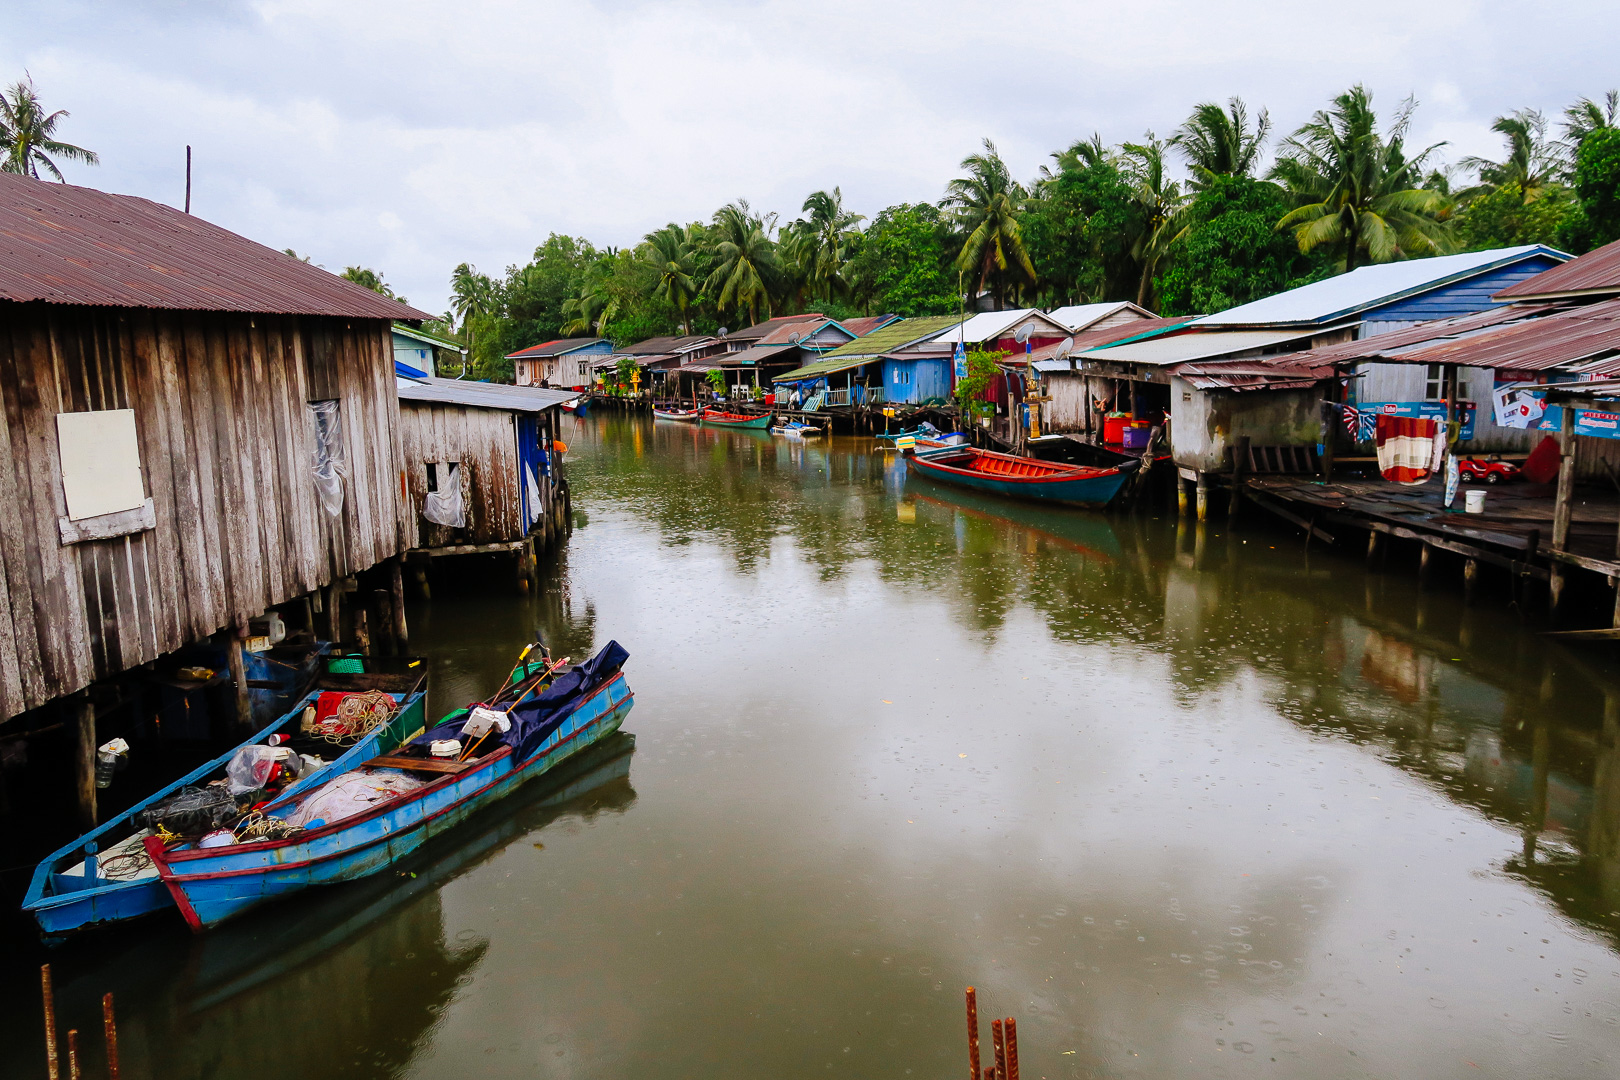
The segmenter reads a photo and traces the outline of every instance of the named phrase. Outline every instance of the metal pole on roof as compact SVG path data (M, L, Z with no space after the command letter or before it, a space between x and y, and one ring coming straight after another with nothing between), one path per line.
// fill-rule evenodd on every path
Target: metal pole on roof
M192 146L186 145L186 154L185 191L184 212L190 214L192 182Z

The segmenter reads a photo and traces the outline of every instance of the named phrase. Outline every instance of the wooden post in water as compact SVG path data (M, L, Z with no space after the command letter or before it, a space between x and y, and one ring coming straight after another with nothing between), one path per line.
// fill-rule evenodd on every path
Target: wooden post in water
M334 580L326 589L327 636L329 641L336 643L343 641L344 637L340 613L342 601L342 589L340 581Z
M1208 474L1200 470L1197 474L1196 487L1196 517L1199 522L1203 522L1207 519L1208 499Z
M1377 529L1369 530L1366 558L1367 567L1371 569L1378 555L1381 544L1381 536Z
M1178 466L1175 480L1177 513L1179 517L1185 517L1189 514L1190 504L1186 478L1182 476Z
M1557 485L1551 546L1555 555L1566 550L1572 511L1572 499L1576 460L1575 411L1572 405L1565 404L1562 411L1561 454ZM1565 583L1565 566L1555 558L1550 564L1549 589L1549 602L1552 614L1556 617Z
M1007 1065L1003 1021L999 1019L991 1021L993 1047L996 1076L1003 1078L1007 1078Z
M1007 1080L1019 1080L1019 1072L1017 1048L1016 1025L1016 1018L1009 1017L1005 1019L1004 1036L1006 1047L1006 1058Z
M1473 600L1479 574L1479 564L1477 559L1473 558L1465 559L1463 576L1464 582L1464 605L1471 605Z
M80 1080L80 1074L77 1049L77 1029L70 1029L67 1033L67 1052L68 1074L69 1080Z
M1426 543L1422 543L1420 551L1420 558L1418 572L1418 584L1420 590L1427 584L1432 560L1432 546Z
M1228 510L1229 520L1235 521L1238 516L1241 503L1243 486L1248 464L1251 437L1246 435L1239 438L1234 448L1234 460L1231 481L1232 486ZM1312 534L1307 533L1307 539Z
M119 1080L120 1072L113 995L110 991L102 997L104 1032L109 1080Z
M409 651L408 628L405 607L405 598L403 580L403 557L399 556L390 561L390 582L392 598L393 632L396 648L399 655L406 655Z
M353 633L355 646L362 656L372 656L372 649L368 618L366 609L363 604L355 603L353 607Z
M235 724L238 732L245 732L253 727L250 697L246 674L243 637L240 631L232 629L227 648L227 660L235 697Z
M97 822L97 796L95 782L96 726L95 708L88 694L80 692L69 707L74 711L75 740L74 751L75 775L75 788L80 824L91 829Z
M974 987L970 986L966 988L966 1001L970 1076L969 1080L981 1080L980 1066L979 1031L977 1024L976 992Z
M49 963L41 966L41 983L45 1030L45 1045L47 1057L47 1072L48 1080L59 1080L59 1059L56 1035L56 1024L51 969Z

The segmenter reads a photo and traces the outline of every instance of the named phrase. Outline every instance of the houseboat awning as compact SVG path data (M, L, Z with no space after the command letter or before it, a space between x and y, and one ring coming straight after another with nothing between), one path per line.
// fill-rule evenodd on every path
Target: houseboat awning
M579 393L538 387L524 387L475 381L426 377L419 379L399 380L399 398L403 401L431 404L444 404L532 413L537 413L558 407L579 397Z

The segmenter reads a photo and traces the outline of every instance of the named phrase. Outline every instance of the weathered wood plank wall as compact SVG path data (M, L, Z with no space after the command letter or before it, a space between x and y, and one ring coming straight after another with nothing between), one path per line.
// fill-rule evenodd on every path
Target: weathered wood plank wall
M407 502L416 527L416 547L431 548L464 544L487 544L523 540L531 531L523 515L521 495L522 476L517 449L516 413L506 411L439 403L401 401L400 414ZM430 523L420 515L427 493L427 464L459 463L467 526L461 530ZM550 477L535 476L544 513L553 513L554 492ZM549 413L537 416L543 443L549 445L552 420ZM438 474L442 484L445 473L441 467Z
M8 717L147 661L398 553L414 541L414 523L400 496L400 435L387 321L0 303L0 478L0 718ZM56 439L57 412L134 409L146 494L155 502L156 529L111 539L62 546L57 521L67 513ZM315 434L310 401L339 400L348 465L341 518L332 518L321 509L312 475Z

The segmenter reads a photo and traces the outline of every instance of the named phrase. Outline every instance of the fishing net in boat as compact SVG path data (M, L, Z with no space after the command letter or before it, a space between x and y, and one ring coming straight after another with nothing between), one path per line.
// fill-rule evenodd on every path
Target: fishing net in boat
M307 828L318 827L316 823L329 824L361 813L380 803L396 799L424 785L425 781L401 772L360 770L342 775L307 794L280 819L286 823Z
M198 836L224 826L234 824L240 813L237 800L223 785L211 785L204 787L187 787L136 814L136 825L155 831L160 828L178 836Z

